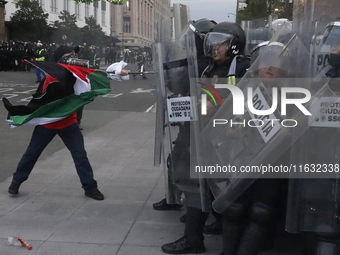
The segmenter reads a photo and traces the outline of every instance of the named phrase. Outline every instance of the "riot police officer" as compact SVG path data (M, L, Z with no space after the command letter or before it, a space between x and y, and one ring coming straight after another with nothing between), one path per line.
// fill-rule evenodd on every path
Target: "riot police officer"
M215 21L203 18L196 21L192 21L191 24L195 30L195 41L197 53L198 71L200 76L208 64L208 59L204 56L203 45L204 39L204 35L210 31L216 24ZM174 75L171 79L167 84L167 88L173 93L172 97L185 96L190 95L190 87L187 70L179 75ZM180 130L174 144L173 152L178 155L182 155L183 157L183 152L188 151L190 141L189 134L189 123L185 123L180 126ZM155 210L177 210L182 208L183 204L171 204L167 203L166 197L160 201L152 205ZM185 221L185 216L182 216L180 220ZM173 162L174 164L174 168L176 168L177 163ZM190 159L186 157L185 161L190 161ZM168 181L171 182L171 176ZM185 171L189 171L187 168Z
M230 81L236 84L236 78L241 78L245 73L250 64L249 58L242 56L246 41L245 34L241 27L235 23L223 22L214 26L209 33L206 34L204 41L204 53L206 57L210 58L209 64L205 68L203 72L203 76L228 83ZM202 209L188 206L187 215L185 223L185 231L184 236L174 242L163 245L162 248L163 252L173 254L200 253L205 252L206 249L204 245L203 228L209 214L208 212L203 212ZM212 114L217 110L213 104L209 101L207 105L208 109L207 112ZM223 95L224 99L227 95Z
M264 244L272 230L277 218L277 210L282 203L281 194L284 189L285 181L281 179L261 179L257 180L240 195L223 213L223 250L222 255L256 255ZM277 42L269 43L268 41L255 47L252 56L253 65L252 70L253 75L258 76L266 88L275 86L280 88L280 82L278 78L283 78L287 76L289 66L289 57L285 51L285 46L281 43ZM287 165L289 162L290 150L280 157L273 165Z
M306 171L295 178L291 178L289 182L288 205L286 227L287 231L293 233L308 232L311 242L306 248L308 254L319 255L334 255L340 253L340 238L339 185L340 181L337 167L339 167L339 149L340 140L338 135L340 126L333 118L337 119L336 108L330 107L322 111L327 114L319 115L313 113L313 119L322 119L311 124L309 128L292 147L291 159L293 164L298 164L302 166L304 170L308 170L308 166L324 166L323 172L313 178L312 173ZM329 87L331 96L321 98L325 102L330 101L329 105L338 105L340 92L339 80L340 68L340 39L338 31L340 27L338 22L332 22L327 25L326 29L319 52L314 52L315 56L328 58L329 65L324 66L316 76L313 85L313 91L325 87ZM318 108L318 112L323 109Z
M37 48L35 52L35 61L46 61L47 55L47 51L43 44L40 42L37 43ZM42 80L42 78L46 77L45 73L40 69L36 67L36 73L37 81L35 82L41 82Z

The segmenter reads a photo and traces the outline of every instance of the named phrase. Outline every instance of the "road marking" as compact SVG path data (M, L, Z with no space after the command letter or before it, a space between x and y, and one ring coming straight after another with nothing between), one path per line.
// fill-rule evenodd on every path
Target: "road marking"
M15 90L12 88L0 88L0 93L11 91Z
M25 91L21 92L17 92L17 91L14 93L25 94L30 94L34 91L35 93L36 89L32 89Z
M10 84L6 83L8 84L2 83L0 83L0 87L6 87L21 86L30 86L27 84Z
M4 94L2 95L8 99L15 97L19 96L17 95L19 94Z
M31 97L23 98L18 101L22 102L30 102L28 101L32 100L32 95Z
M120 96L124 94L122 93L118 93L120 94L106 94L102 96L104 97L111 98L115 98Z
M144 112L148 113L157 105L155 104L151 106Z
M149 89L143 90L142 88L138 88L135 90L130 91L130 93L152 93L152 91L156 90L154 89Z

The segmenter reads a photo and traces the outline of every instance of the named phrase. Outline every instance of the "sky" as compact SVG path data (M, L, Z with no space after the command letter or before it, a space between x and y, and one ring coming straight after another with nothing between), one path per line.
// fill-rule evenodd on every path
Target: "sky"
M171 4L178 3L188 6L190 10L190 16L191 20L197 20L201 18L206 18L214 20L218 23L225 21L235 22L236 15L236 8L237 0L171 0Z

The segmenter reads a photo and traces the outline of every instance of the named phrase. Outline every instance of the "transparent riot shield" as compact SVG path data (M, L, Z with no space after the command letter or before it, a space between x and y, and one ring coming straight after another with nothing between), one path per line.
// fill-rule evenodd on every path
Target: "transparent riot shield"
M286 223L286 231L296 233L303 231L322 232L340 232L340 186L339 188L340 180L340 139L338 135L340 130L340 102L339 98L340 92L339 85L340 83L337 63L331 61L332 54L340 54L340 51L333 51L339 43L340 29L340 22L330 22L321 29L317 27L311 42L314 59L313 73L315 77L313 81L314 90L317 90L323 82L320 81L326 80L327 84L324 89L327 93L317 99L312 109L314 113L308 130L291 146L291 163L297 166L298 172L290 175L288 195ZM320 121L313 121L316 119Z
M245 54L250 55L251 52L254 47L262 42L270 40L273 34L271 30L267 27L266 26L268 23L268 17L264 17L266 18L262 18L253 20L246 20L241 22L241 26L244 31L246 35L246 39Z
M166 192L167 203L172 204L181 204L197 208L207 208L210 203L208 200L201 200L201 196L200 192L201 188L198 178L190 178L190 137L191 133L190 126L190 121L192 120L191 111L190 84L192 78L198 77L198 73L196 56L195 39L194 33L191 29L187 29L177 40L153 44L153 54L155 73L157 81L157 107L155 149L155 164L159 163L160 154L164 167L167 191Z
M293 167L286 161L280 158L285 152L308 128L308 110L315 97L308 92L311 86L310 65L305 61L309 59L309 52L302 44L297 36L291 33L289 29L283 27L273 38L250 68L246 74L235 87L229 85L228 89L232 92L216 112L205 125L199 136L202 149L198 166L190 170L194 173L198 172L206 179L215 198L213 208L218 212L222 212L232 203L258 178L287 178L289 171L294 171ZM293 105L286 105L286 98L301 103L300 107ZM215 84L215 88L225 89L224 84ZM210 81L212 85L215 81Z
M165 105L162 99L162 95L166 94L164 81L162 72L161 67L163 62L161 54L157 53L162 52L161 45L162 42L166 42L170 40L170 35L169 31L171 26L170 21L161 19L157 25L157 44L153 45L152 53L153 57L153 64L155 73L155 77L157 77L157 84L156 88L157 92L157 98L156 103L157 101L156 115L155 132L154 155L154 165L159 166L162 161L162 156L164 125L165 121L164 120L164 115L165 111L164 107Z
M274 19L270 14L269 16L253 20L245 20L241 22L241 26L244 31L246 35L246 39L245 54L250 55L253 49L259 44L263 42L271 40L273 36L282 26L286 26L287 28L291 30L291 22L287 19Z
M313 66L314 78L326 78L328 73L331 69L330 61L331 59L331 49L333 45L339 42L340 30L340 22L336 21L331 21L325 26L321 23L316 22L314 29L314 34L311 41L311 45L310 49L314 56Z

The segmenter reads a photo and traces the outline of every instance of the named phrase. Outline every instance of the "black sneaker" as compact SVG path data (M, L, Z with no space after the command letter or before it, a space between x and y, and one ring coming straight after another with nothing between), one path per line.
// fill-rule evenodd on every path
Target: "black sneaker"
M19 190L19 188L21 184L12 182L8 190L9 193L15 195L17 195Z
M163 252L169 254L179 254L198 253L202 253L206 251L206 249L204 245L203 240L198 241L198 238L196 242L195 242L191 240L186 236L184 236L174 242L166 244L165 244L161 247Z
M163 200L162 198L162 200L158 202L153 204L153 208L156 210L178 210L182 208L183 206L184 205L174 204L167 204L165 197Z
M97 188L86 192L85 193L86 196L96 200L104 200L104 196Z
M217 220L215 221L211 224L210 225L206 225L203 230L204 235L205 234L212 235L221 235L222 233L222 222L223 221Z

